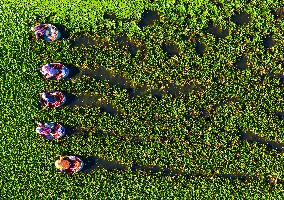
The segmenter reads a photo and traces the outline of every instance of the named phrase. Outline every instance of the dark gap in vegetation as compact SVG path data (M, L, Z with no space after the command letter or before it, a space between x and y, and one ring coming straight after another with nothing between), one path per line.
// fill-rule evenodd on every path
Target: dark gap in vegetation
M232 21L237 25L244 25L249 23L251 19L251 15L245 12L239 12L241 13L236 13L236 14L232 16Z
M48 23L52 20L50 19L56 15L56 13L52 12L50 12L49 15L48 15L44 17L42 17L42 21L43 19L45 23Z
M66 101L64 105L64 106L68 106L72 107L76 106L83 107L100 107L100 111L103 112L107 113L111 115L120 115L121 113L109 103L99 102L100 97L95 95L86 94L78 96L72 95L74 94L64 93L66 97Z
M273 36L271 35L267 36L263 39L263 44L265 48L270 48L274 46L275 45L275 41L273 40Z
M139 49L134 43L129 43L129 45L128 49L131 56L131 57L135 57L136 56Z
M264 74L260 75L260 79L259 83L262 84L263 84L264 80L265 80L266 76L267 75Z
M277 73L277 74L271 72L267 74L268 77L273 78L279 79L279 87L283 87L284 85L284 74Z
M164 169L158 166L146 166L140 165L136 162L134 160L132 166L131 170L134 174L138 171L142 171L149 174L150 175L156 174L160 174L163 176L183 176L189 179L190 178L200 178L204 179L209 180L213 178L219 178L226 179L232 181L236 181L236 180L245 182L252 181L260 181L262 177L256 176L252 176L248 174L237 174L239 173L233 174L216 174L213 170L212 174L193 173L185 173L179 170ZM283 183L279 181L278 183Z
M110 104L104 104L100 107L100 111L103 112L107 113L111 115L117 115L118 113L118 111Z
M67 136L70 136L77 132L75 127L70 126L66 125L63 125L64 129L65 127L65 132Z
M240 137L241 140L245 140L251 142L255 142L266 145L269 148L274 149L281 152L284 152L284 144L278 143L279 142L270 141L266 140L266 139L254 134L248 133L242 132L244 131L240 131L236 134Z
M68 78L72 78L71 79L78 76L80 73L80 72L79 68L74 66L75 65L70 64L66 64L66 66L69 70Z
M92 170L101 169L105 169L111 171L126 171L127 169L127 167L126 166L121 164L118 162L114 161L110 161L96 157L90 156L92 157L87 157L83 158L81 157L84 163L84 168L81 170L84 172L91 172Z
M124 34L124 35L118 37L117 40L118 44L120 48L124 49L126 48L132 58L136 56L139 50L140 50L142 54L143 53L145 49L143 46L139 45L136 44L136 42L132 42L128 37L128 36ZM143 60L143 56L146 57L144 56L146 55L141 55L141 56Z
M245 70L247 67L247 57L245 56L240 56L242 57L238 58L235 64L235 68L239 69L240 70Z
M217 8L222 8L223 6L223 4L217 0L210 0L210 2L214 4Z
M122 48L128 46L129 42L129 39L127 35L125 34L123 35L118 37L117 40L118 43L121 49Z
M165 176L173 176L182 175L182 173L180 171L176 170L163 169L157 166L147 166L139 165L135 162L133 162L132 169L131 167L132 172L142 171L152 174L160 173Z
M138 144L142 144L143 140L144 139L140 138L136 137L137 138L133 138L132 137L131 142Z
M152 96L156 98L157 100L161 100L163 95L161 91L157 89L155 89L151 91Z
M279 116L279 119L283 120L284 118L284 112L275 111L275 114L278 118Z
M187 41L189 41L190 37L187 35L183 34L180 36L182 40Z
M171 95L175 98L182 96L187 96L192 92L200 92L204 90L205 89L201 86L197 86L192 84L186 84L182 86L177 85L173 83L167 82L165 82L164 87L165 85L165 89L162 91L164 92Z
M35 37L33 32L29 32L28 36L28 40L32 42L35 41ZM34 51L35 51L33 47L32 49Z
M131 99L132 98L139 96L145 95L147 93L147 89L146 86L140 86L136 87L129 87L127 90L128 93Z
M64 125L64 127L66 131L66 135L69 136L78 135L82 136L86 139L88 138L90 131L90 130L77 127L70 126L66 125Z
M92 37L91 35L87 34L82 34L78 36L71 39L71 45L69 45L73 48L74 47L78 47L82 48L83 47L87 47L96 46L100 44L100 41L99 40Z
M84 95L77 96L69 94L65 96L68 102L66 105L71 106L85 106L89 107L99 106L98 100L99 98L98 96L86 94Z
M218 78L217 77L213 77L213 82L215 83L219 83L220 82Z
M92 78L93 78L98 81L107 81L110 85L120 87L126 89L127 89L131 86L130 85L126 80L124 77L118 75L114 75L104 68L103 67L99 67L94 70L86 69L83 72L83 74Z
M177 45L173 42L164 42L162 46L162 48L167 55L168 57L172 57L179 54L180 52L180 51Z
M72 94L64 92L65 98L66 96L66 102L65 100L64 106L70 106L74 105L74 103L78 101L78 97Z
M204 52L205 54L206 49L206 45L202 43L201 44L198 40L196 43L196 48L195 46L196 51L199 55L203 56Z
M257 180L255 181L259 180L259 177L255 176L251 176L247 174L218 174L220 175L215 175L218 177L223 179L236 180L244 181L248 181L251 180L249 181Z
M145 59L147 55L147 47L145 43L142 43L139 47L140 52L140 56L139 56L141 61L145 60Z
M217 104L212 105L210 109L205 109L205 108L201 110L199 116L195 116L193 117L194 119L197 118L205 118L206 121L211 121L211 117L213 113L214 114L218 108L227 104L238 102L240 101L239 97L233 97L226 99Z
M160 16L158 12L157 11L147 10L143 12L140 23L137 25L141 28L148 26L150 26L154 25L155 21L159 21L160 20Z
M212 106L211 114L216 111L216 109L227 104L238 102L239 102L240 98L239 100L239 97L232 97L227 99L226 99L219 103Z
M223 30L219 27L213 24L215 23L211 22L213 21L209 22L208 28L208 32L213 35L217 38L222 38L220 39L227 37L229 34L229 30L225 29Z
M115 14L113 13L105 13L103 16L104 19L111 20L115 21L117 18Z
M40 19L40 16L39 15L35 15L34 17L34 21L37 23L39 23Z
M284 19L284 8L278 8L280 9L272 10L271 11L273 15L275 20L282 19Z
M164 92L165 93L169 94L174 97L183 96L189 95L189 93L194 92L199 92L204 90L205 89L200 86L198 86L190 84L186 84L182 86L179 86L173 83L165 82L165 88L164 90L154 89L150 91L145 85L139 86L133 86L123 77L118 75L114 75L112 74L104 68L102 67L98 67L98 68L94 70L86 69L82 72L82 74L94 79L98 81L107 81L110 85L123 88L123 89L127 89L128 94L132 98L139 96L145 95L150 93L151 95L159 100L162 98Z

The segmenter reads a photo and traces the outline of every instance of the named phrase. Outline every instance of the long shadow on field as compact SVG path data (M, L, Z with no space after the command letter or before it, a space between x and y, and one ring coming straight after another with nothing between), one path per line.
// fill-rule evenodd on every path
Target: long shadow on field
M84 69L84 71L82 71L82 74L87 76L93 78L98 81L107 81L110 85L119 87L127 89L130 87L130 83L123 77L119 75L115 75L110 72L104 68L102 67L98 67L97 69L93 70L88 69Z
M69 73L67 79L71 79L76 77L79 76L80 72L79 68L71 64L67 64L66 66L68 67L69 71Z
M140 165L134 162L131 168L128 167L116 161L110 161L97 157L90 156L92 157L87 157L83 158L81 157L84 163L84 167L82 171L88 173L94 170L104 169L110 171L115 171L126 172L130 170L132 173L143 172L147 175L158 175L175 177L179 176L183 176L189 179L196 178L200 178L208 180L212 180L212 178L220 178L226 180L235 181L235 180L247 182L252 181L263 181L272 185L279 184L283 184L284 181L280 180L277 180L277 178L268 176L263 180L260 176L254 176L246 174L219 174L211 173L213 174L193 173L185 173L179 170L164 169L160 167L156 166L152 166Z
M251 142L255 142L257 143L266 145L268 148L273 149L274 149L280 152L284 152L284 144L273 141L269 141L264 138L254 134L250 133L246 133L242 131L240 131L236 134L240 137L241 140L245 140Z
M231 180L250 181L255 180L259 180L260 178L256 176L251 176L247 174L212 174L192 173L185 173L179 170L176 170L164 169L157 166L145 166L134 163L132 168L132 172L142 171L151 174L160 174L164 176L184 176L187 178L202 178L204 179L219 178Z
M105 102L100 101L100 96L95 95L85 94L77 96L74 95L69 93L64 93L66 98L66 101L64 106L73 107L100 107L101 112L103 112L107 113L111 115L116 115L121 114L112 104Z
M156 11L150 10L146 10L142 13L141 20L138 25L141 28L143 28L147 26L153 26L156 21L160 21L160 16L158 12Z
M82 158L82 161L83 159L85 166L84 164L83 172L89 172L93 170L100 169L104 169L112 171L115 170L122 171L126 171L127 169L127 167L126 166L121 164L118 162L114 161L110 161L103 159L102 159L98 157L94 157L90 156L92 157Z
M119 87L127 90L128 93L131 98L142 96L150 94L155 98L159 100L161 99L164 94L170 94L173 98L184 96L188 96L190 93L195 92L200 92L204 90L205 89L201 86L196 85L192 84L188 84L180 86L173 83L168 82L170 81L165 81L160 87L160 88L152 89L149 88L145 85L140 85L134 86L130 83L131 82L122 76L114 74L102 67L98 67L98 68L94 70L88 69L84 69L82 72L83 75L93 78L98 81L105 81L109 83L111 85L115 87ZM163 87L165 89L159 89Z

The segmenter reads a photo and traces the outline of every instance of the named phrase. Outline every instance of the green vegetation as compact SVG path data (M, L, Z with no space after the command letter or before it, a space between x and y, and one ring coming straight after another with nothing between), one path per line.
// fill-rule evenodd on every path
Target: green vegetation
M283 199L284 162L283 155L284 125L283 67L284 33L283 4L278 0L233 1L217 0L173 1L145 1L141 0L125 1L64 1L1 1L0 8L1 17L0 28L0 91L1 108L0 123L0 152L1 158L0 173L0 199L62 199L133 198L198 199ZM68 176L57 173L53 163L59 154L99 158L101 166L96 169ZM38 21L65 26L66 37L54 43L35 42L29 27L35 25L36 17ZM38 71L39 65L50 62L61 62L79 69L80 73L65 81L44 81ZM35 121L56 121L76 129L73 133L58 141L47 142L35 133ZM45 90L62 90L79 98L62 109L38 109L38 93ZM269 175L278 179L275 185Z

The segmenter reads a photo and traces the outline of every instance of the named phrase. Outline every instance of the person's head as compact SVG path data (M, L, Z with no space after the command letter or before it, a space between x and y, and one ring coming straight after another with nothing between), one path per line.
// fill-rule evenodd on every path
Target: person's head
M64 160L63 157L60 157L60 159L56 160L55 163L56 168L60 170L65 170L69 168L70 166L70 162L68 160Z

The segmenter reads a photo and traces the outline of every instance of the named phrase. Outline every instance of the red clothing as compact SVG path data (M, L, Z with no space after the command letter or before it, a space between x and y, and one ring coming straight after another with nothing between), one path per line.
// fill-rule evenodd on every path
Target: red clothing
M66 172L68 174L72 174L81 170L83 166L83 164L82 160L75 156L66 156L62 159L67 160L70 162L70 167L68 169L60 171L61 172Z
M60 92L47 92L45 93L41 96L40 103L44 106L51 108L54 108L59 107L64 103L65 99L64 94Z

